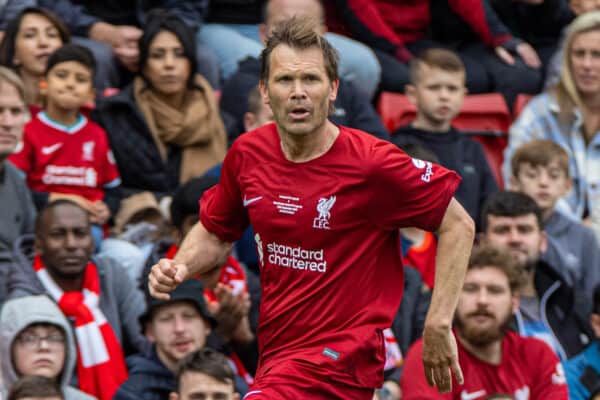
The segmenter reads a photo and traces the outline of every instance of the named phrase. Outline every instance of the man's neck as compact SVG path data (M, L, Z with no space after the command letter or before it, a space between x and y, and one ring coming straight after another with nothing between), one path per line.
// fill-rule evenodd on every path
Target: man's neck
M178 362L174 360L172 360L168 357L155 345L156 351L156 353L159 359L167 369L171 371L174 375L177 373Z
M520 295L523 297L533 297L537 296L537 295L534 282L534 271L530 271L532 272L526 272L526 277L525 281L520 290Z
M476 346L469 342L461 336L460 332L458 332L458 338L461 344L466 350L477 358L483 361L492 365L499 365L502 361L502 339L497 340L490 343L486 345L480 346Z
M326 153L332 146L339 134L339 128L327 120L322 127L315 131L306 135L293 135L286 132L278 127L282 150L286 158L290 161L299 163L306 162L319 157Z
M49 101L45 111L48 117L52 120L66 126L72 126L77 122L79 114L79 109L65 109L57 106Z
M81 291L83 282L83 272L79 277L73 278L66 278L58 276L53 273L51 269L47 268L48 272L52 278L55 283L60 287L63 292L68 292Z
M451 121L448 121L437 123L427 118L423 115L418 112L416 118L411 125L415 128L420 129L426 131L437 133L444 133L449 131L451 127Z

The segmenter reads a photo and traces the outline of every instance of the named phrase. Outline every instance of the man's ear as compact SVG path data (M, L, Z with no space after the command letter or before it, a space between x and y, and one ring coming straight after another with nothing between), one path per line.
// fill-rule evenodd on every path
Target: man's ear
M594 313L593 312L590 316L590 324L593 332L596 338L600 338L600 314Z
M332 90L330 94L329 99L332 103L337 99L339 84L339 79L337 79L331 83L331 88Z
M243 119L244 127L245 131L249 131L254 127L256 123L256 119L255 114L250 112L246 112Z
M268 104L270 105L268 93L267 83L262 79L259 82L259 90L264 104Z
M517 290L515 290L511 297L511 306L513 314L515 314L519 308L520 306L520 292Z
M513 175L511 175L509 179L509 185L508 189L516 191L521 191L521 187L520 183L517 178Z
M545 253L547 251L548 245L548 237L545 231L542 230L541 233L542 237L540 243L540 251L541 253ZM544 228L539 228L542 229Z
M240 398L241 398L239 393L235 392L232 397L232 400L240 400Z
M261 23L260 25L259 23L259 37L261 41L262 44L265 45L267 41L267 36L266 25L265 23Z
M177 393L175 392L171 392L169 395L169 400L179 400L179 397Z

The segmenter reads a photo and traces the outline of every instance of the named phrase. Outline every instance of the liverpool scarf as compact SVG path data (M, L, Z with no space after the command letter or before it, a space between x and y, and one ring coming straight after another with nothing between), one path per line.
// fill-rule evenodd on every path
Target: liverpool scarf
M34 261L34 269L38 278L64 314L74 320L77 343L77 373L80 389L85 392L101 400L111 400L118 388L127 378L127 370L121 346L112 328L99 307L100 287L99 277L96 265L90 261L85 268L82 289L78 291L64 292L54 281L46 269L40 256L36 255Z

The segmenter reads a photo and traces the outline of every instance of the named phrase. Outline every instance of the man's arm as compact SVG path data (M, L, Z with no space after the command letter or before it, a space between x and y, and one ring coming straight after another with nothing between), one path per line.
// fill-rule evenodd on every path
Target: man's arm
M192 276L199 274L205 274L220 266L225 256L231 248L232 243L224 242L215 235L211 233L203 226L199 221L189 232L186 236L178 252L173 260L166 259L162 259L152 267L149 278L149 287L151 295L155 298L169 300L169 293L175 289L179 283Z
M450 370L451 369L460 385L463 381L462 373L458 361L456 341L451 331L453 317L464 280L467 265L473 243L475 229L473 221L457 200L453 198L450 203L445 213L438 232L439 236L436 261L435 284L430 307L425 322L423 337L423 362L427 381L430 386L435 385L441 393L450 391L452 386Z

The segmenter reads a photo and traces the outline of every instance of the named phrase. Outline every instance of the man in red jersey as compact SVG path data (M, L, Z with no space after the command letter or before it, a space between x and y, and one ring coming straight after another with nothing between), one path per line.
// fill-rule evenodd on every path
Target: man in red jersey
M316 21L297 17L285 21L274 30L264 49L260 88L263 100L271 106L275 122L242 135L235 141L224 162L219 184L207 191L201 200L200 221L188 234L174 260L163 259L153 267L149 277L149 287L155 297L164 298L183 280L196 274L210 272L250 222L253 227L259 255L262 295L259 336L260 358L255 383L246 397L250 399L372 399L374 389L383 384L384 348L383 328L389 328L402 296L403 276L398 227L413 226L440 232L436 285L424 330L425 343L423 359L428 380L442 391L451 390L451 371L462 381L451 324L474 235L473 221L452 197L460 179L456 174L432 163L410 158L393 145L360 131L332 124L327 118L338 89L337 57L332 46L316 32Z
M562 366L551 348L544 342L535 338L521 336L507 330L513 315L519 306L518 290L522 283L520 268L510 254L492 247L483 247L473 251L456 311L455 326L458 339L458 352L464 376L464 385L454 385L452 393L440 394L428 386L423 376L420 356L423 349L423 341L416 342L407 354L401 383L403 400L449 399L464 400L484 400L495 394L507 394L518 400L568 400L566 381Z

